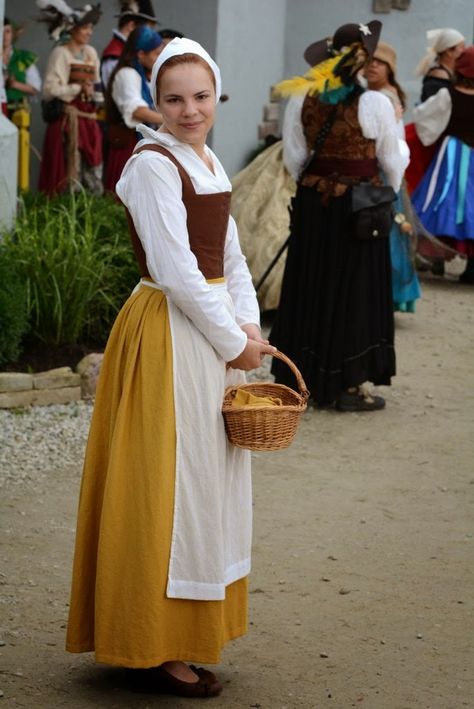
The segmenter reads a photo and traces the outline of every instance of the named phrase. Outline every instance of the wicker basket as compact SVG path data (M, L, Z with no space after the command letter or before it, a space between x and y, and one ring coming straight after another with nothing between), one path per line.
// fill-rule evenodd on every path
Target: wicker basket
M222 411L224 418L227 436L231 443L238 447L258 451L272 451L287 448L291 443L295 435L301 414L306 410L309 393L300 372L292 361L281 352L277 351L270 356L278 358L287 364L295 375L300 393L284 385L271 382L255 382L227 388L225 394ZM254 395L263 397L268 396L277 397L282 400L282 406L238 407L231 404L238 389L245 389Z

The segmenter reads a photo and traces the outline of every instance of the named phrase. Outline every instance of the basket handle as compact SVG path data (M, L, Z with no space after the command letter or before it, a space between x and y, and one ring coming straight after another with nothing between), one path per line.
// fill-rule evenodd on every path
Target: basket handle
M307 388L303 378L300 372L292 360L280 351L276 350L275 352L269 354L273 357L279 359L289 366L296 378L298 387L301 397L306 401L309 397L309 392Z

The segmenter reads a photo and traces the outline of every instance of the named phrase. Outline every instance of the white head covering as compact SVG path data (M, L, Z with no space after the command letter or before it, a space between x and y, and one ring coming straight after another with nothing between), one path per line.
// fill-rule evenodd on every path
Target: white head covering
M215 77L216 89L216 105L219 100L222 88L220 71L217 65L203 47L198 43L192 40L185 38L176 38L169 42L160 54L154 64L152 70L150 84L152 97L156 108L158 109L156 95L156 83L158 72L165 62L172 57L189 53L194 54L202 58L210 67Z
M426 31L426 35L428 42L427 53L416 68L416 75L425 75L435 61L436 56L448 49L457 45L466 40L465 37L457 30L449 28L443 28Z

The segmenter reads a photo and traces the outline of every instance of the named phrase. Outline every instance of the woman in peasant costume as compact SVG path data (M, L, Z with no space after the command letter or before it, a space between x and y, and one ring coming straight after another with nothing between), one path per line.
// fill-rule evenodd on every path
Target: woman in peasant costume
M81 184L97 195L102 193L102 134L97 120L94 84L99 81L99 60L96 50L89 44L94 27L101 15L100 6L87 5L81 10L73 10L62 0L36 0L42 11L41 21L47 22L51 38L57 42L49 57L43 84L43 116L48 123L44 138L39 183L39 189L50 196L71 189L76 189Z
M143 137L126 165L116 191L125 206L142 279L116 319L105 353L86 455L80 499L67 645L69 652L94 652L97 662L128 667L137 690L195 697L215 696L223 689L212 672L185 663L218 663L223 645L247 631L247 577L250 570L251 510L250 452L232 446L227 440L221 411L225 386L244 381L243 371L259 366L263 355L275 351L260 335L258 306L233 219L229 219L230 183L218 159L205 144L221 91L220 70L199 43L177 38L167 45L152 68L151 87L155 105L164 118L158 131L141 124L137 127Z
M437 150L428 169L413 195L413 204L424 226L449 246L468 259L466 271L461 275L460 280L467 283L474 283L474 204L472 198L474 190L474 46L469 46L458 58L455 65L456 76L453 87L442 89L414 109L414 121L419 138L424 145L438 144Z
M413 212L407 189L403 180L394 205L395 216L390 234L390 251L392 267L392 292L395 311L414 313L416 300L420 298L421 291L415 267L416 239L414 232L415 227L410 218ZM394 108L400 137L403 145L405 134L402 117L405 109L405 96L396 79L396 53L392 46L380 41L365 71L365 75L369 89L382 92L388 97Z
M305 76L284 82L277 87L283 95L290 95L283 126L283 156L286 167L297 183L297 192L292 204L291 229L280 303L269 340L296 363L316 403L321 406L334 405L341 411L377 411L385 406L384 398L369 394L364 383L389 385L395 372L394 329L389 244L386 238L357 240L353 232L352 186L366 180L374 185L382 185L382 170L388 184L397 192L408 160L408 151L401 152L394 111L387 97L376 91L364 91L356 78L376 48L382 23L373 21L367 24L347 24L337 29L333 38L314 43L304 53L312 68ZM288 374L274 361L272 368L278 382L288 384Z

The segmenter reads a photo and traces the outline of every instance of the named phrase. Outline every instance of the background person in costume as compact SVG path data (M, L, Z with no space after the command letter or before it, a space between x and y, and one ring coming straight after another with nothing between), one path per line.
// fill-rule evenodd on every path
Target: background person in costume
M27 50L16 48L15 43L21 31L9 19L5 17L3 29L3 67L9 114L20 107L27 105L28 99L38 94L41 89L41 78L36 64L38 58L36 54Z
M404 181L394 203L395 217L390 234L390 249L392 269L392 292L395 311L408 312L415 312L415 301L422 295L415 267L416 239L414 232L414 226L410 221L411 206L410 199ZM381 92L388 97L392 104L396 115L400 138L404 141L404 129L402 117L406 106L405 94L396 79L396 51L388 44L380 41L365 70L365 75L369 89Z
M80 183L96 194L102 193L102 136L97 120L94 98L94 85L99 79L99 62L96 50L89 43L94 27L100 16L100 7L87 5L81 10L73 10L60 0L51 1L36 0L42 11L41 21L47 22L51 38L59 43L50 54L45 75L43 90L44 107L43 114L48 123L44 139L38 189L50 195L69 189L75 189Z
M424 177L413 195L413 204L421 220L427 229L441 238L451 247L468 258L467 269L460 277L461 282L474 283L474 203L472 199L474 192L474 47L470 46L456 59L454 84L449 88L442 88L434 95L414 109L414 121L419 138L424 145L438 144L437 151Z
M464 36L455 29L445 28L443 29L429 30L426 34L429 45L425 56L418 64L415 73L423 78L421 96L421 102L425 100L436 93L442 88L450 88L454 77L454 65L457 58L464 48ZM426 171L433 157L435 150L435 146L423 146L418 137L413 123L409 123L406 127L406 139L410 149L411 159L406 171L406 179L408 187L411 193L415 190ZM439 247L430 249L436 260L443 257L443 250ZM429 247L425 255L431 255Z
M291 97L286 109L283 128L284 162L298 184L292 210L290 238L280 302L270 341L291 357L300 370L315 401L320 405L335 405L341 411L373 411L385 406L382 397L370 396L362 385L366 381L388 385L395 372L393 309L391 290L391 269L388 239L367 234L365 239L357 239L354 232L351 187L365 181L380 186L382 170L389 185L398 191L407 161L407 154L401 154L395 115L390 101L381 92L363 91L356 78L377 46L382 23L375 21L366 24L347 24L338 29L333 38L314 43L305 51L305 58L312 68L306 75L279 84L280 93ZM278 382L289 383L287 373L274 362L272 369Z
M112 73L106 95L106 123L105 136L107 143L106 158L104 174L104 190L113 192L125 164L132 153L137 141L136 126L141 122L157 127L161 122L161 115L155 110L149 86L149 81L152 68L159 54L165 46L159 33L146 26L142 25L132 32L116 67Z
M465 45L465 37L455 29L449 28L429 30L426 34L429 45L425 56L420 62L416 70L417 75L423 76L421 96L422 102L436 93L442 88L447 88L453 83L456 60L463 50Z
M213 124L221 88L220 71L203 47L188 39L175 39L167 45L154 65L151 79L152 95L164 122L158 131L139 124L142 139L123 171L116 191L126 208L143 279L123 307L110 334L100 375L81 488L67 645L71 652L94 651L97 662L134 668L130 678L137 689L194 697L216 696L223 688L213 674L185 662L217 663L225 643L247 632L247 576L250 570L251 508L250 452L233 447L227 440L221 410L226 384L244 381L243 371L259 366L263 354L275 351L260 335L258 305L233 220L229 217L230 183L219 160L204 142Z
M146 25L154 29L157 23L151 0L120 0L120 11L117 29L113 31L113 37L102 53L101 60L101 78L104 92L107 89L110 77L117 64L120 57L124 49L126 41L132 32L139 26Z

